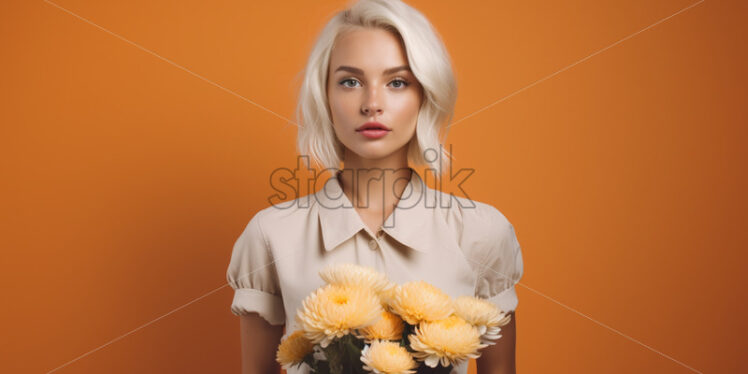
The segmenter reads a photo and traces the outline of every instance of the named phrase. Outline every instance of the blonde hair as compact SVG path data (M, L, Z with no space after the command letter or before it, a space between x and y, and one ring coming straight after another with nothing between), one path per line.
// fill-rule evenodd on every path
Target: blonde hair
M438 34L427 19L420 12L399 0L359 0L348 9L337 12L324 27L312 49L304 72L296 108L296 116L299 127L297 139L297 147L300 154L309 156L327 170L338 170L344 154L344 147L334 134L327 96L327 80L331 52L339 35L348 30L359 27L384 29L398 36L403 43L411 70L423 88L424 98L419 111L415 135L408 144L408 159L416 165L426 165L439 176L443 173L444 165L449 163L451 155L443 146L440 137L441 125L452 120L457 93L457 87L449 56ZM445 126L444 139L448 132Z

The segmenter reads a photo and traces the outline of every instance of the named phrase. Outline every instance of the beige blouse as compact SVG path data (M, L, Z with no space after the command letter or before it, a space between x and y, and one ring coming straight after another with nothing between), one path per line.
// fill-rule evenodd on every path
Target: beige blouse
M337 174L329 178L316 193L262 209L253 216L235 243L227 272L228 283L235 291L230 311L237 316L255 312L274 325L286 325L286 337L298 329L294 317L304 298L324 283L317 273L326 265L336 263L353 263L371 267L386 274L390 280L399 284L422 279L438 287L451 296L472 295L485 298L505 311L515 311L518 301L514 286L524 273L521 250L512 225L499 210L488 204L448 194L428 187L418 173L412 168L412 176L399 202L377 236L367 227L342 190ZM309 374L307 365L302 365L301 369L291 368L287 374ZM452 374L467 374L466 362L453 370Z

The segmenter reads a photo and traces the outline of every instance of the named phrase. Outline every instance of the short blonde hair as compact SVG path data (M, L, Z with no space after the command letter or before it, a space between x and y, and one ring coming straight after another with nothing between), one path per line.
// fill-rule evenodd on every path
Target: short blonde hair
M457 93L457 87L449 56L439 35L426 18L420 12L399 0L359 0L348 9L337 12L321 31L311 51L304 73L296 108L296 118L299 125L297 147L300 154L311 158L327 170L339 170L344 153L344 147L334 134L327 96L327 79L331 52L340 34L356 27L380 28L392 32L403 42L409 64L413 73L423 88L424 96L418 115L416 133L408 144L408 159L416 165L427 165L439 176L443 174L444 165L449 163L450 154L443 145L440 133L442 125L452 120ZM444 135L446 139L448 126L444 126Z

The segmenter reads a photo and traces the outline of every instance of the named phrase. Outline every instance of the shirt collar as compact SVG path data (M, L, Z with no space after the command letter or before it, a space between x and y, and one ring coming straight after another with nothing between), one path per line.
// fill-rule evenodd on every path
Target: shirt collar
M435 236L426 231L434 226L426 224L433 221L433 215L436 205L435 190L429 188L414 168L408 168L412 171L411 177L397 205L385 222L382 229L387 234L402 244L419 251L427 253L434 244L432 240ZM360 231L368 229L348 198L343 192L338 177L340 170L326 181L323 187L315 194L325 250L329 252Z

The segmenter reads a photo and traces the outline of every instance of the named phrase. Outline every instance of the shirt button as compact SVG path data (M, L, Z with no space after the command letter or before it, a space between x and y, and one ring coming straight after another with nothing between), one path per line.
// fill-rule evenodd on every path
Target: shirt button
M369 246L372 250L377 248L378 246L378 244L376 240L373 239L369 241Z

